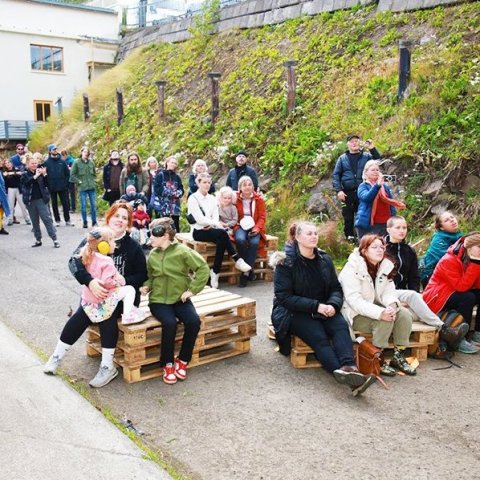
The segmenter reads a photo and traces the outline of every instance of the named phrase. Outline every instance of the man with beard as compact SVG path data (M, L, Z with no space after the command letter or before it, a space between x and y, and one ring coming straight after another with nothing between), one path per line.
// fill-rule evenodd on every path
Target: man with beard
M60 226L60 216L58 206L58 196L62 205L64 221L67 226L74 226L70 221L69 188L69 184L70 172L66 163L61 157L56 145L52 144L48 146L48 157L44 164L46 171L46 177L48 189L50 193L54 218L57 227Z
M136 192L143 193L146 197L149 186L149 175L147 171L143 170L139 155L135 152L129 152L127 159L127 166L122 171L120 177L120 195L125 195L127 186L131 185L135 186Z

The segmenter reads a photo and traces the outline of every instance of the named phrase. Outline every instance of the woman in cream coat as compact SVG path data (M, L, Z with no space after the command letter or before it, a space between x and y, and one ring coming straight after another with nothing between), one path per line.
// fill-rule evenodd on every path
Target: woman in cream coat
M342 286L344 294L344 301L342 312L354 330L372 333L372 343L379 348L387 348L391 334L395 345L393 356L389 366L384 364L381 372L386 375L395 375L395 368L409 375L415 375L416 371L410 366L405 358L404 353L409 344L409 339L412 327L412 314L402 306L398 299L393 280L394 274L394 263L385 256L385 241L380 237L373 234L367 234L362 237L358 248L350 255L347 263L339 275L339 280Z

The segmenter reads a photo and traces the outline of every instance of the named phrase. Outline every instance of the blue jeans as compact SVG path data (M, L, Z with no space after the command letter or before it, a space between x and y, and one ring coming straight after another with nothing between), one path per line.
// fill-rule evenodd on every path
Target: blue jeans
M311 314L296 311L293 316L290 328L290 332L297 336L311 347L314 351L315 356L325 369L331 373L335 370L346 365L355 365L352 342L350 335L348 324L342 315L338 313L329 318L318 316L314 319Z
M86 201L88 196L90 204L92 223L93 224L97 223L96 214L96 194L94 189L90 189L92 190L79 191L80 196L81 212L83 223L86 224L87 222L87 208Z
M235 233L235 239L238 253L240 257L244 259L247 264L254 268L254 265L257 255L258 248L260 240L260 234L250 236L247 231L244 230L240 227Z

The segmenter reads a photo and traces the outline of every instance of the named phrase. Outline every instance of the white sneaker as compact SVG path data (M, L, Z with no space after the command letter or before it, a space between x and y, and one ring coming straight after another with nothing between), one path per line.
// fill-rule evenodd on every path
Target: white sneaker
M135 324L141 322L145 319L145 312L137 307L133 306L129 314L128 315L122 314L122 324L124 325Z
M218 288L219 284L219 277L220 275L211 270L210 273L210 284L212 288Z
M242 258L239 258L235 263L235 268L239 270L244 273L248 272L253 268L245 262Z
M89 383L90 386L94 388L98 388L102 387L106 385L111 381L118 375L118 371L116 367L110 368L106 366L100 366L100 367L96 375Z
M61 361L59 357L56 355L52 355L44 366L43 371L47 374L55 375L59 367Z

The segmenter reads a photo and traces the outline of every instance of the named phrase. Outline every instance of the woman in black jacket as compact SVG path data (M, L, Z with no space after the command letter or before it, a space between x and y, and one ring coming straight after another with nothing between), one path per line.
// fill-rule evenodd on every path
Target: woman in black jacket
M276 332L279 327L278 320L282 317L290 324L282 328L288 328L288 333L299 337L313 349L316 357L326 370L333 374L337 381L351 386L354 397L365 391L375 381L375 377L362 375L355 365L352 343L347 322L340 313L343 302L343 293L332 261L328 255L317 248L318 238L317 226L308 222L298 222L295 227L295 239L286 254L278 252L270 263L275 267L274 288L275 297L272 319Z

